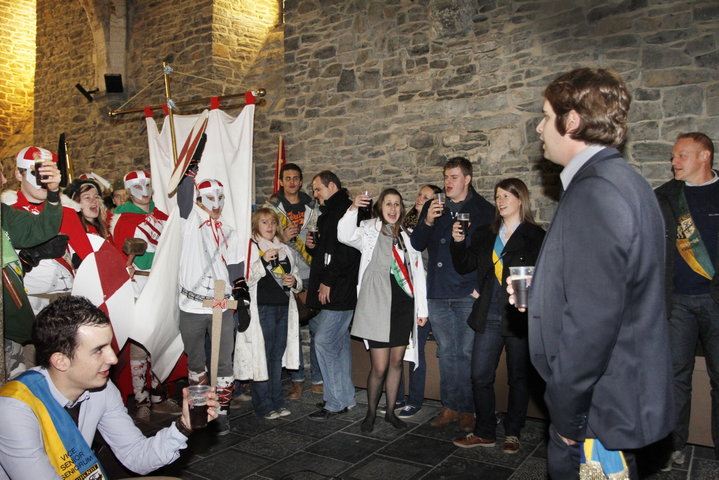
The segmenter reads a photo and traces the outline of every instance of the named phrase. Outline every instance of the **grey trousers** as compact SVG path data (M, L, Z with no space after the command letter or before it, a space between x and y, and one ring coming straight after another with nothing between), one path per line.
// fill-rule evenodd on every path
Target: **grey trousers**
M188 357L188 370L195 372L202 372L208 369L209 359L206 355L205 344L205 337L211 338L212 322L212 314L197 314L180 311L179 324L180 331L184 346L184 350ZM233 377L233 358L235 325L232 310L228 309L223 312L219 352L218 377Z

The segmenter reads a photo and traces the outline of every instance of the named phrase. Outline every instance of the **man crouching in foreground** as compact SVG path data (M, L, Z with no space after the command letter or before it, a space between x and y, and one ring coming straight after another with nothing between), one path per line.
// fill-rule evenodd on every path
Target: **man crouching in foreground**
M124 406L118 389L109 379L110 368L118 361L111 345L113 332L107 316L85 298L68 296L56 300L38 314L33 326L32 337L36 350L38 365L0 388L0 467L0 479L107 478L89 446L98 430L121 463L134 472L145 474L170 463L178 458L191 432L187 389L183 391L183 414L170 426L148 438L136 427ZM218 405L215 394L211 392L208 404L208 421L217 417Z

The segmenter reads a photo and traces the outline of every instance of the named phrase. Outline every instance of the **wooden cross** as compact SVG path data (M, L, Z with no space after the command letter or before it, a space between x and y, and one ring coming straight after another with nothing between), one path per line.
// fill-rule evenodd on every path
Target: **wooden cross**
M214 298L203 301L203 306L212 309L211 355L210 368L210 386L216 387L218 365L219 361L219 346L221 334L222 314L223 310L228 308L233 309L237 309L237 301L231 298L225 300L225 290L226 282L222 280L215 281Z

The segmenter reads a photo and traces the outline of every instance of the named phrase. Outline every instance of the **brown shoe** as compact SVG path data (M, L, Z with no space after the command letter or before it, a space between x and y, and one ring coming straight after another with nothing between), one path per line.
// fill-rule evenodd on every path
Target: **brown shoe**
M497 442L493 439L488 439L476 436L471 432L464 437L454 440L453 444L458 447L463 448L488 447L494 447Z
M508 435L505 439L503 446L503 452L507 454L514 454L518 452L520 448L520 442L517 436Z
M301 397L303 390L303 388L304 382L292 381L292 390L288 397L289 400L299 400Z
M152 403L151 407L153 412L174 415L180 415L183 413L181 404L180 406L174 399L169 398L157 403Z
M475 418L473 414L469 413L459 413L459 428L463 431L469 433L474 431L475 423Z
M459 413L448 408L443 408L440 412L430 423L431 426L436 427L440 427L448 425L459 420Z
M324 391L322 382L319 384L312 384L311 391L315 394L323 394Z

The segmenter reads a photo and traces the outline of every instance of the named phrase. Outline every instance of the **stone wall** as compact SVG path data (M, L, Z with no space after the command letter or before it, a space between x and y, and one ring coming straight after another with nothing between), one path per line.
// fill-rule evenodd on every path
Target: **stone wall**
M0 0L0 70L4 73L0 78L0 152L6 149L19 150L23 146L15 143L14 135L21 136L32 135L33 88L35 68L35 0Z
M98 9L96 13L108 17L89 19L81 1L73 1L70 9L67 0L39 0L37 7L37 79L35 83L35 131L11 137L17 146L0 150L4 162L12 165L18 148L31 144L43 145L55 151L60 133L65 132L76 172L93 171L113 181L133 168L149 168L145 122L142 113L111 117L107 113L130 100L128 108L164 103L164 88L161 75L163 61L169 63L174 70L171 80L173 99L181 101L240 92L260 86L272 91L278 89L261 81L264 75L255 71L254 62L259 58L281 84L282 72L275 67L282 58L282 37L275 32L270 49L278 57L267 63L267 53L260 54L270 31L281 18L279 0L166 0L160 1L128 0L115 5L126 4L127 36L126 73L123 77L124 94L106 93L104 84L97 85L98 65L95 59L98 49L93 40L92 28L110 21L108 8ZM78 82L87 90L101 88L90 104L74 87ZM238 114L244 101L238 100L223 104L230 114ZM210 105L181 107L181 113L196 113ZM254 76L260 85L246 83L244 76ZM162 121L162 111L156 111L155 118L158 123Z
M670 177L669 151L677 132L700 129L719 141L719 4L713 0L645 0L616 2L533 0L286 0L285 5L285 77L286 99L283 118L274 119L287 138L288 160L299 162L309 174L330 167L352 190L365 185L378 192L383 186L398 186L409 202L423 182L442 183L442 165L449 156L464 155L474 162L476 189L491 198L493 185L501 178L517 175L529 184L540 221L549 222L554 209L558 169L543 159L536 129L541 109L543 87L559 73L583 65L612 67L621 73L634 92L629 139L624 149L628 160L655 186ZM265 178L258 178L258 185L266 185Z

